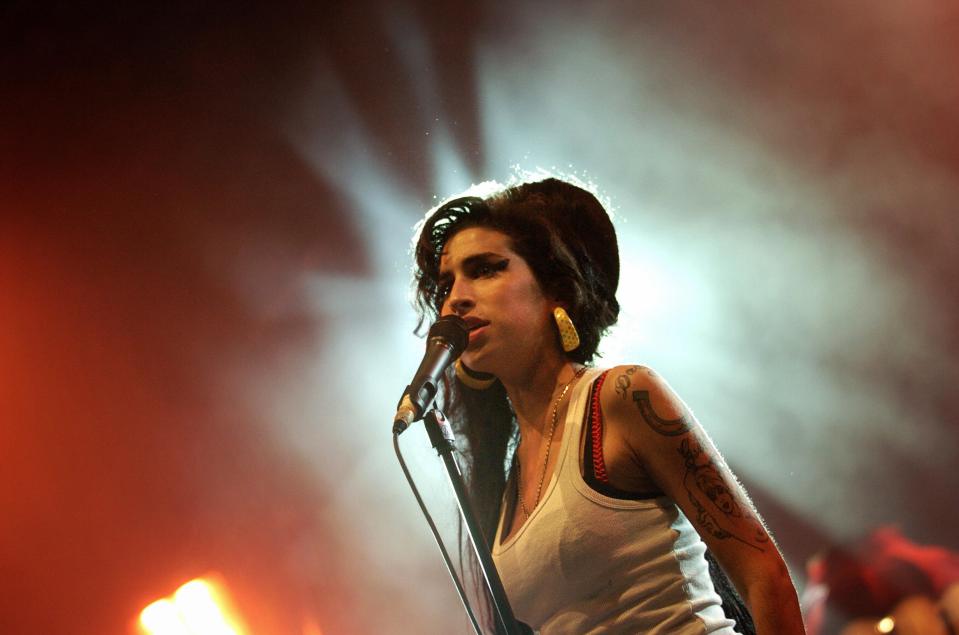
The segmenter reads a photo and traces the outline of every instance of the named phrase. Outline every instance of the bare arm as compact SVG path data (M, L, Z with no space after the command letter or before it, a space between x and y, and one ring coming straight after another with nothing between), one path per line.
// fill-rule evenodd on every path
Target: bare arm
M702 428L689 410L662 379L649 369L639 366L614 368L609 375L615 381L604 383L601 401L609 426L615 428L635 457L636 462L683 511L734 583L750 609L759 635L797 635L805 633L795 590L782 557L744 491Z

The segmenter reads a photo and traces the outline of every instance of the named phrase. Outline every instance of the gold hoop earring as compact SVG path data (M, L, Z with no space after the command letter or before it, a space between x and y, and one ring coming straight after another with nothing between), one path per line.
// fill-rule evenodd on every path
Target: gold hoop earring
M455 365L455 373L460 382L472 389L482 391L490 388L496 381L496 377L487 373L481 373L468 368L460 358Z
M580 344L580 339L574 324L566 311L563 307L556 307L553 311L553 316L558 329L563 350L566 352L570 352L578 348Z

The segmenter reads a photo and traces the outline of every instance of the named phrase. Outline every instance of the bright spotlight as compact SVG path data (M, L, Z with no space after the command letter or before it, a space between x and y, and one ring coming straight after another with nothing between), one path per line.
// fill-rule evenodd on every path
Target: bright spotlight
M152 635L246 635L247 632L239 617L230 607L230 602L224 587L209 580L198 578L185 583L169 598L163 598L152 603L141 612L139 622L142 632Z
M169 599L163 599L152 603L141 612L139 621L142 629L151 635L191 635L183 623L176 607Z

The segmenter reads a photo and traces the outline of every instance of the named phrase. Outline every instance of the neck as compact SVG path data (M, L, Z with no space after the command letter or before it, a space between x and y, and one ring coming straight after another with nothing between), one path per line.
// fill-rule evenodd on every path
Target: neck
M513 377L502 380L517 418L521 435L527 436L529 432L534 431L541 434L558 393L567 382L571 381L582 366L569 361L562 354L552 355Z

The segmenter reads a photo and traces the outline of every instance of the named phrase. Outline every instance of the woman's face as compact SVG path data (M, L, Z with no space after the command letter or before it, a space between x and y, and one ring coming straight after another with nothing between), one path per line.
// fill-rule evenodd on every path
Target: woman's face
M464 363L475 370L501 376L501 371L515 366L518 362L535 360L542 346L557 346L550 320L552 309L558 304L545 297L527 262L511 248L511 240L505 233L483 227L470 227L457 232L447 242L441 255L439 282L442 300L441 315L455 314L465 319L471 329L468 348L462 357Z

